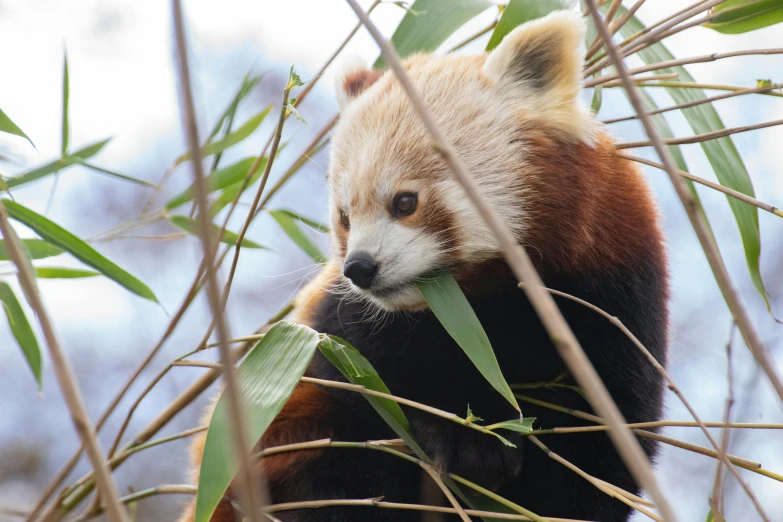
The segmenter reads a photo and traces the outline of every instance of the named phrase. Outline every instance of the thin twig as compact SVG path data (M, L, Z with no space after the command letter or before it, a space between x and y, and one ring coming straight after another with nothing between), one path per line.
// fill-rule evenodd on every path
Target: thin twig
M647 509L639 505L623 493L631 494L618 487L619 491L609 488L600 480L587 473L559 455L553 452L534 435L526 437L542 450L546 455L574 472L604 493L611 497L615 498L635 510L658 522L664 522L661 518Z
M97 434L90 420L77 382L72 369L55 333L53 325L37 288L35 278L20 242L9 222L5 206L0 200L0 230L5 241L6 249L17 270L17 278L27 301L35 312L48 347L56 376L76 431L80 438L97 478L99 489L106 500L109 518L113 522L126 522L127 515L118 502L119 492L109 469L105 464L103 451L97 438Z
M720 84L709 84L694 82L670 81L657 81L659 82L645 83L638 86L643 87L683 88L729 91L741 93L748 90L748 87ZM783 88L782 84L774 84L766 88L762 89L757 93L769 96L779 97L783 97L783 92L774 92L774 90ZM608 85L608 87L612 87L616 85ZM620 86L618 83L616 86Z
M589 60L602 46L603 41L600 34L596 34L587 51L585 55L585 60ZM622 0L613 0L605 16L606 23L609 23L611 28L611 23L617 11L622 3Z
M647 34L636 39L623 46L620 52L617 47L608 35L608 32L599 31L603 36L604 44L607 49L608 55L603 58L593 65L588 67L584 72L585 78L611 65L615 65L616 61L613 57L608 45L610 41L614 50L615 48L615 55L620 59L636 52L647 45L658 41L659 37L669 29L683 21L689 20L694 16L721 3L726 0L710 0L706 2L701 2L678 16L673 17L658 27ZM600 20L600 12L597 17L593 15L593 20ZM601 20L601 26L606 27ZM597 27L600 22L595 21Z
M224 317L214 261L215 251L213 247L212 226L207 198L208 189L202 167L202 159L190 79L190 74L181 4L180 0L172 0L173 19L177 56L180 88L180 99L182 107L184 128L190 150L194 181L194 190L198 208L197 218L206 267L206 291L218 334L220 356L224 364L223 373L228 410L235 453L239 469L239 489L243 512L253 522L259 522L259 512L262 506L268 504L268 493L259 471L248 458L252 443L248 439L247 423L229 345L227 341L230 337Z
M628 70L628 74L635 75L652 71L690 64L712 62L723 59L742 56L755 55L774 55L783 54L783 48L773 48L771 49L764 49L746 50L723 53L714 53L706 55L688 58L670 60L659 62ZM583 86L590 87L619 79L619 75L615 74L610 74L591 79L586 79Z
M622 80L630 101L641 120L648 136L652 142L667 172L684 207L708 260L719 287L744 339L754 356L766 373L782 401L783 399L783 385L767 352L760 340L731 282L720 254L706 223L684 181L677 172L670 152L663 141L649 116L644 110L636 85L631 81L626 68L613 42L607 39L606 44L611 60ZM601 32L606 35L607 31L601 20L594 0L585 0ZM711 5L711 1L702 5Z
M162 485L136 492L120 498L119 501L124 504L128 504L154 496L175 494L182 495L195 495L197 490L196 486L183 484L179 485L166 484L168 485ZM68 522L84 522L98 516L103 513L103 509L101 508L95 512L81 515Z
M771 127L781 125L783 125L783 119L751 125L721 129L688 137L678 138L670 138L661 140L664 145L676 145L700 143L706 141L712 140L739 133ZM652 140L646 140L644 141L620 143L616 144L617 149L635 148L653 146Z
M498 23L498 19L496 17L492 22L480 30L473 34L469 36L448 50L447 53L451 53L456 51L466 46L491 31L496 27Z
M672 111L684 109L700 105L747 94L763 94L773 90L782 88L780 84L772 84L764 87L748 88L740 88L736 91L712 97L709 97L667 107L648 112L650 116ZM628 116L604 120L601 122L606 125L621 122L635 120L639 118L636 114Z
M411 104L434 141L433 145L441 155L499 243L507 262L518 280L526 283L525 292L545 327L555 347L570 371L587 394L599 414L606 418L613 428L609 433L620 455L639 484L649 492L665 518L671 522L677 520L655 478L648 460L639 443L628 429L623 427L626 422L550 295L542 289L542 283L529 257L489 203L476 181L466 169L461 159L434 121L400 62L399 56L355 0L347 1L381 49L382 54L405 91Z
M674 169L680 176L708 187L721 192L729 196L749 204L783 218L783 210L753 198L735 190L699 177L693 175L685 171ZM663 165L646 159L618 151L617 156L628 160L633 161L654 167L663 170L665 170Z
M731 415L731 410L734 403L734 390L732 358L732 347L736 325L732 320L728 341L726 343L727 365L727 387L728 389L723 419L725 424L729 424ZM724 486L725 486L723 478L724 473L723 466L723 461L718 461L716 469L713 490L710 500L713 512L716 518L716 522L725 522L723 515L724 507L723 502ZM730 430L724 426L721 436L721 450L726 453L729 443Z

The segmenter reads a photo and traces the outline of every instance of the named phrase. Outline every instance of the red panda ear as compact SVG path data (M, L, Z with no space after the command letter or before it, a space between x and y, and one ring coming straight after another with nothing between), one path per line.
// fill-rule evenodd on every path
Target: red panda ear
M583 56L580 46L584 37L584 23L578 14L567 11L556 11L542 18L521 25L508 34L496 49L490 53L484 66L485 75L503 88L516 90L523 96L543 99L546 105L568 103L577 97L580 91Z
M357 98L368 88L383 75L383 71L367 68L365 63L361 59L356 58L344 63L336 76L336 86L335 84L338 106L342 112L348 105Z
M589 144L593 144L598 127L593 116L580 100L582 82L583 54L581 47L585 31L583 21L578 14L566 11L556 11L544 17L521 25L508 34L500 44L489 54L483 68L483 73L503 94L503 98L511 103L513 107L524 109L529 116L541 115L539 121L568 139L574 139Z

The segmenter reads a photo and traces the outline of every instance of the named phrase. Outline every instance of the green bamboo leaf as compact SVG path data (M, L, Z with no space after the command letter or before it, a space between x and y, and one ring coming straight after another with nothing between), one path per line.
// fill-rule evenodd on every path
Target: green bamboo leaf
M248 440L257 441L283 407L303 375L318 345L318 333L307 327L282 320L271 328L264 337L250 352L237 369L237 383L243 400L248 421ZM215 408L207 433L201 466L196 502L195 522L208 522L238 469L238 464L233 446L232 429L225 396L221 396Z
M274 211L285 214L292 218L297 220L314 229L320 232L327 233L330 231L329 227L323 224L305 217L290 210L286 209L281 209Z
M519 406L501 371L489 340L480 322L456 281L448 272L442 272L431 278L417 282L417 286L435 315L451 336L458 344L486 379L515 409L520 410Z
M326 336L319 342L318 347L321 352L351 383L360 385L372 390L388 394L391 393L368 360L362 356L360 352L346 341L334 336ZM428 459L411 435L409 423L399 404L391 400L365 395L365 397L375 410L406 443L412 443L418 456Z
M260 81L262 79L262 75L252 76L248 72L243 79L242 84L232 100L222 114L209 136L208 142L215 138L226 123L233 121L234 115L240 103Z
M156 185L152 183L139 179L97 166L87 162L80 158L73 156L65 158L68 165L77 164L94 171L124 180L152 188L156 188Z
M721 184L755 198L752 181L738 152L731 138L727 137L702 142L701 145L718 179ZM769 310L770 306L760 272L760 256L761 248L757 208L727 195L727 200L736 220L742 240L750 277ZM725 128L723 122L710 102L681 110L696 135ZM639 51L639 55L645 63L649 64L674 59L673 55L661 43L656 43ZM677 105L706 98L702 89L665 88ZM634 16L619 30L626 38L644 29L644 25ZM680 81L687 82L695 81L684 67L674 67L656 70L655 73L677 73ZM618 16L625 12L625 8L619 7Z
M199 227L197 222L193 219L179 215L169 215L167 217L171 223L180 229L194 236L199 236ZM239 236L235 233L225 229L221 241L227 245L235 246ZM266 248L246 238L245 237L240 245L244 248L261 249ZM216 225L212 224L212 230L216 237L221 228Z
M63 253L64 251L58 247L42 239L26 239L21 241L27 249L31 259L39 259L56 256ZM0 240L0 261L7 261L11 259L8 253L5 240Z
M2 199L10 217L22 223L34 231L43 239L68 252L87 265L139 296L157 303L157 299L151 290L142 282L103 256L81 239L43 216L13 201L6 199Z
M360 385L372 390L384 393L391 393L387 387L370 363L362 356L360 352L346 341L334 336L324 336L317 346L323 355L344 375L349 382ZM381 417L390 427L423 462L432 464L432 460L420 447L411 434L408 421L404 413L396 402L376 397L365 395L366 399ZM472 508L490 512L510 513L514 512L490 498L477 493L472 490L462 488L448 476L442 475L442 480L465 504ZM482 517L485 522L501 522L497 519ZM497 436L501 441L505 441L503 437Z
M712 8L711 14L718 16L701 25L725 34L737 34L751 31L783 22L783 2L779 0L728 0Z
M85 160L95 155L103 149L103 147L112 139L110 138L83 148L66 157L55 161L33 170L11 178L7 179L8 186L12 188L34 181L41 179L73 164L71 158L77 158Z
M500 429L504 429L521 433L528 434L533 431L533 424L536 419L535 417L526 417L520 420L519 419L506 421L486 426L486 428L491 430Z
M235 131L231 132L223 139L213 142L208 143L201 148L202 157L206 157L212 155L220 153L232 146L239 143L251 135L260 125L272 109L271 104L262 111L251 118ZM174 164L175 167L185 162L190 160L191 154L189 151L177 159Z
M391 42L401 57L405 57L418 52L429 52L433 51L461 26L480 13L494 5L489 0L451 0L447 2L440 0L416 0L408 10L392 36ZM385 61L380 56L373 67L378 69L385 68Z
M216 170L206 177L206 181L209 192L223 189L236 184L241 184L247 175L256 158L254 157L249 157L233 164ZM194 199L195 195L193 185L180 194L171 199L166 205L166 209L170 210ZM248 184L249 187L265 168L267 159L266 156L261 162L258 169Z
M268 212L280 226L289 238L293 241L308 255L315 261L322 264L329 260L312 241L301 229L296 223L297 220L288 213L278 210L273 210Z
M42 366L40 348L34 333L19 302L10 286L6 283L0 280L0 300L3 305L11 331L18 344L22 351L25 358L35 377L40 393L42 386Z
M100 276L101 274L97 272L89 270L60 267L36 267L35 270L38 278L52 279L64 279L87 278Z
M63 91L62 102L62 123L61 146L61 155L66 158L69 141L69 78L67 54L64 49L63 70L63 78L62 87Z
M487 51L490 51L499 45L505 36L514 29L521 24L544 16L555 10L573 9L575 2L571 0L510 0L508 4L503 11L500 19L491 36L486 48Z
M0 132L3 132L15 135L27 139L34 148L35 146L31 139L5 114L5 112L0 109Z

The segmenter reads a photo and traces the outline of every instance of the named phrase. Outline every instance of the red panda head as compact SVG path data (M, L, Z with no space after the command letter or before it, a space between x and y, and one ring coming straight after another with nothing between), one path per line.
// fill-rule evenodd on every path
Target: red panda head
M338 77L337 92L343 115L334 135L330 168L332 236L334 261L343 268L345 286L386 310L411 310L426 306L414 281L441 268L458 273L500 256L495 239L434 148L427 132L393 73L353 68ZM404 67L434 117L490 201L523 244L532 212L526 169L534 146L526 135L526 129L535 128L564 143L592 145L597 127L591 114L580 104L583 22L575 13L559 12L516 28L492 53L476 56L417 55L404 61Z

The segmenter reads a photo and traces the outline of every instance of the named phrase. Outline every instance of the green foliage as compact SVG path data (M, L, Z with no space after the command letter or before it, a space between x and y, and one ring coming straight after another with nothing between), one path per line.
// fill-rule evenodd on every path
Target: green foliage
M322 264L329 260L297 224L298 217L289 211L272 210L268 212L289 238L302 250L315 261Z
M0 280L0 302L2 302L11 331L19 346L34 376L40 392L42 386L42 363L40 349L36 337L19 302L10 286L6 283Z
M69 129L69 79L67 55L64 51L63 62L63 78L62 87L63 91L62 100L62 121L61 144L61 153L62 157L66 157L69 143L70 130Z
M64 252L62 249L42 239L26 239L22 241L32 259L39 259L56 256ZM11 259L7 249L5 240L0 240L0 261L7 261Z
M755 198L752 181L738 152L729 136L702 142L701 145L720 183L725 186ZM766 291L761 276L759 263L761 249L757 208L727 195L728 202L738 225L744 248L748 269L753 283L769 309ZM681 110L693 130L697 134L723 129L723 122L710 102ZM674 59L673 55L659 42L639 51L639 55L645 63L655 63ZM666 89L677 105L707 98L701 89L671 87ZM626 37L643 30L644 26L634 16L619 31ZM687 82L695 81L683 66L656 70L655 73L677 73L680 81ZM618 11L618 16L626 11L621 7Z
M490 51L499 45L505 36L514 29L521 24L544 16L553 11L573 8L575 2L572 0L510 0L508 4L503 11L499 21L493 32L485 50Z
M199 237L199 228L197 222L193 219L180 215L169 215L168 218L173 225L187 233ZM221 240L223 243L234 246L239 239L238 235L228 230L224 230ZM262 249L266 248L246 238L243 238L241 245L243 248ZM220 231L220 227L212 223L212 232L217 236Z
M99 153L111 139L110 138L85 147L70 155L32 170L6 180L9 188L14 188L43 178L69 166L78 162L77 160L86 160Z
M269 105L263 110L252 117L238 129L229 133L222 139L214 142L210 141L201 148L201 153L202 157L218 154L248 138L260 125L272 109L272 105ZM177 158L174 165L175 167L191 159L191 155L189 151Z
M739 34L759 29L783 22L783 2L779 0L728 0L712 8L711 12L718 16L701 25L725 34Z
M89 270L58 267L36 267L35 271L37 278L58 279L88 278L94 277L102 275L98 272Z
M416 0L408 10L392 36L391 42L400 56L405 57L418 52L428 52L433 51L441 44L457 29L480 13L494 5L488 0L450 0L446 2L439 0ZM383 57L379 57L372 67L379 69L386 67Z
M237 369L237 381L249 423L248 440L257 441L285 404L308 366L318 344L318 333L307 327L282 320L271 328L264 337L250 352ZM195 522L207 522L211 516L238 469L231 433L233 426L229 418L227 401L223 394L218 401L208 428L201 467L196 502Z
M0 132L12 134L27 139L31 145L35 146L30 138L8 117L4 111L0 110Z
M239 184L241 186L256 159L255 157L248 157L233 164L216 170L207 176L205 180L209 193ZM190 201L196 198L193 185L180 194L171 199L166 205L166 209L170 210ZM267 159L263 158L258 169L246 186L249 186L258 178L265 167Z
M84 263L137 295L154 302L158 302L152 291L139 280L103 256L81 239L43 216L13 201L6 199L2 199L10 217L32 229L43 239L69 253Z
M417 286L435 315L451 336L459 345L485 378L515 409L520 410L519 406L501 371L489 340L475 313L454 278L447 272L442 272L429 279L418 281Z

